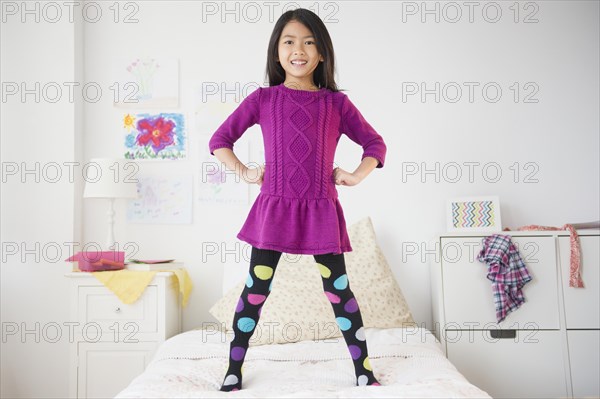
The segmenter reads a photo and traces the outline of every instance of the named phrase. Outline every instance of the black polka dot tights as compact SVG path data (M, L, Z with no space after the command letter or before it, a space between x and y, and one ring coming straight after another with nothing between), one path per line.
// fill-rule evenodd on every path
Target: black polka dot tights
M271 291L271 285L276 268L282 253L278 251L262 249L252 247L249 273L243 290L238 301L233 320L234 338L230 344L229 359L229 365L220 391L232 391L242 389L242 367L249 345L249 340L253 334L260 317L261 310ZM351 289L346 270L344 254L329 254L313 255L321 274L324 292L332 307L335 315L337 324L343 335L354 365L357 385L380 385L373 373L368 355L367 344L359 305Z

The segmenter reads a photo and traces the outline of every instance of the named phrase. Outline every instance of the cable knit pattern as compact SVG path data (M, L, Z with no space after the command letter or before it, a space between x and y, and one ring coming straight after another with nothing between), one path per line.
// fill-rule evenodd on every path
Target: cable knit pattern
M316 159L314 175L314 181L318 183L314 185L314 196L317 198L325 197L324 196L321 189L323 185L322 177L324 173L325 168L324 161L325 163L325 158L323 154L323 143L325 138L325 134L318 134L316 138L315 153ZM322 112L319 112L318 119L318 132L324 132L323 125L324 116Z
M296 164L291 166L287 173L287 181L296 197L303 198L311 183L306 169L302 164L309 156L313 150L312 146L305 132L315 123L309 112L307 105L314 99L310 99L303 103L294 99L294 96L290 95L289 100L293 105L288 116L287 121L290 126L296 133L291 140L287 150L291 161Z
M317 138L317 142L319 146L317 153L317 163L320 167L315 175L315 181L319 182L316 188L316 197L326 197L328 189L327 182L327 178L333 178L333 176L323 172L329 166L333 169L333 165L326 164L327 142L325 134L319 134ZM321 112L319 114L319 132L326 132L330 122L331 110L331 96L327 96L321 100L325 103L321 108Z
M331 91L324 88L317 91L294 90L281 84L276 86L260 88L251 93L214 133L209 142L209 149L212 155L215 149L225 147L233 149L234 144L248 128L257 123L261 126L265 148L265 172L259 194L250 211L248 216L237 237L257 248L271 249L294 254L335 254L352 251L346 228L344 216L333 177L334 156L337 144L342 134L364 148L362 157L371 156L378 160L377 168L383 167L387 148L382 138L365 119L344 93Z
M281 130L282 122L282 113L276 111L281 107L280 101L282 97L281 93L273 92L273 97L270 102L271 112L271 127L272 143L271 150L275 152L271 156L272 159L282 159L283 155L283 149L282 136L276 133ZM276 178L271 180L271 192L276 195L282 195L283 189L283 169L280 164L271 163L270 165L276 176Z

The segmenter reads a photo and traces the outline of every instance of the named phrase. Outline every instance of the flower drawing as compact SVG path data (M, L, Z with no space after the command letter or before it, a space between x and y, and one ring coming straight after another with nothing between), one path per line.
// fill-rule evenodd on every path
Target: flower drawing
M152 148L156 154L167 146L168 146L174 143L174 130L175 124L169 120L165 120L162 116L155 119L143 119L139 121L137 125L138 135L136 138L137 143L142 146L146 146L151 143Z
M144 114L136 114L127 119L136 121L132 129L126 132L124 143L126 151L125 156L126 159L182 159L186 157L185 143L186 139L185 125L183 115L178 113L164 113L152 114L146 113Z

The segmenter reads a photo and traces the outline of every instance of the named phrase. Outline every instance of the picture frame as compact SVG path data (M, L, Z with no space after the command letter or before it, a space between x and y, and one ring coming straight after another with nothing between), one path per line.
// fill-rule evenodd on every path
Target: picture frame
M501 213L499 196L471 196L469 197L459 197L447 199L447 228L449 232L498 232L502 231Z

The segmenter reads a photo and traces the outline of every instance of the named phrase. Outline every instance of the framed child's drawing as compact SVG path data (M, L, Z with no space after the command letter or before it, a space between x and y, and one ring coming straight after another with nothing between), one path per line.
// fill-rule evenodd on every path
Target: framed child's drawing
M125 130L125 152L124 156L126 159L145 160L178 160L186 158L187 136L187 132L184 115L180 113L135 113L123 115L123 126Z
M474 197L451 198L447 200L447 229L451 232L498 232L502 231L501 216L499 200L499 196L478 196Z

